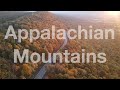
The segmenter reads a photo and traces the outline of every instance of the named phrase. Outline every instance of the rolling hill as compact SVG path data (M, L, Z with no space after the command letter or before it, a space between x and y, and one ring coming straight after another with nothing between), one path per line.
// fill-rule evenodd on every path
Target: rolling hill
M93 22L89 21L89 17L77 19L69 16L60 15L45 11L33 12L35 13L29 12L20 12L14 11L10 12L8 11L4 12L0 11L0 78L3 79L29 79L33 77L34 77L43 64L44 63L40 62L36 64L31 63L27 64L23 63L24 64L14 64L13 61L14 56L13 53L14 48L18 49L22 52L26 48L30 50L30 53L35 52L40 53L38 54L50 52L52 53L60 47L64 40L58 40L57 38L53 40L52 39L48 40L44 40L40 39L35 41L31 43L27 40L23 40L22 43L18 43L10 37L8 40L4 40L4 36L6 32L9 25L13 25L16 30L19 28L24 28L28 30L32 28L36 28L40 30L47 28L51 30L51 25L55 25L57 29L65 28L63 29L77 28L77 25L82 25L85 29L89 25L93 25L95 29L96 28L100 28L100 27L104 29L108 27L110 28L114 28L116 36L115 40L109 40L111 39L105 40L77 40L79 39L72 40L68 40L68 42L66 46L61 50L59 52L63 53L62 52L67 49L70 52L81 52L82 48L87 50L89 52L97 52L95 53L102 51L106 53L107 55L107 62L103 64L96 63L96 64L91 63L89 64L83 64L79 63L75 64L68 64L64 63L60 64L59 63L53 64L48 66L46 76L45 78L50 79L116 79L120 78L120 44L119 39L120 41L120 35L119 31L120 27L120 23L115 21L114 20L111 24L110 22L106 20L106 21L102 20L101 22ZM47 60L47 55L46 58Z

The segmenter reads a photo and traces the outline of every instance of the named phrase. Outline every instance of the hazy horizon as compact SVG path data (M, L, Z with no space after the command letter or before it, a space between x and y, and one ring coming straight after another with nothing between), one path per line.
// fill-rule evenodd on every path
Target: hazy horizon
M49 11L49 12L60 15L71 16L77 18L82 18L86 19L90 18L88 19L92 18L91 19L93 18L98 19L102 19L100 20L105 19L114 19L112 20L116 19L115 20L120 18L120 11ZM88 18L86 18L86 17L87 17Z
M77 15L82 16L95 16L100 14L104 14L104 11L49 11L56 14L66 15L73 16L79 16Z

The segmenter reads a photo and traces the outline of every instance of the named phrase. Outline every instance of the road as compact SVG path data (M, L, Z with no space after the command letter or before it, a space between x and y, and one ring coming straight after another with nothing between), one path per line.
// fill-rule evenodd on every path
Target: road
M38 73L35 77L34 79L43 79L47 71L46 70L46 66L47 66L51 63L46 63L48 64L44 64L42 68L40 69ZM59 50L64 48L64 47L67 43L68 42L67 33L65 33L66 39L65 37L64 42L61 46L56 52L56 54ZM52 59L54 58L49 58ZM52 60L51 59L51 61L52 61Z

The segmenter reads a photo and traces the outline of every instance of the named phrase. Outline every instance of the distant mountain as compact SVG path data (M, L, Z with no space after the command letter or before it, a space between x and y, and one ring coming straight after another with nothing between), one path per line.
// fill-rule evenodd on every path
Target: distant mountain
M0 18L5 18L6 16L6 18L15 16L19 16L32 13L33 12L21 11L0 11Z

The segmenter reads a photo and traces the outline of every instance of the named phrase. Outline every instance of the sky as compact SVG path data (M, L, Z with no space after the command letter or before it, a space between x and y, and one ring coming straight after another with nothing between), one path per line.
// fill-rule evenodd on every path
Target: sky
M77 17L77 18L82 17L87 17L85 16L90 17L114 17L112 18L119 16L120 16L120 11L49 11L56 14L67 15Z
M69 15L91 15L89 16L93 15L91 16L95 15L94 16L105 12L101 11L50 11L50 12L58 14Z
M120 11L48 11L56 14L66 15L73 16L92 16L105 15L112 15L110 16L114 15L114 16L119 14L120 16ZM28 11L31 12L37 12L35 11Z
M55 14L63 15L72 16L78 18L82 18L83 16L83 18L87 16L88 17L99 17L97 18L102 17L109 17L107 18L111 17L109 18L113 17L111 18L120 17L120 11L48 11ZM36 12L34 11L28 11L31 12Z

